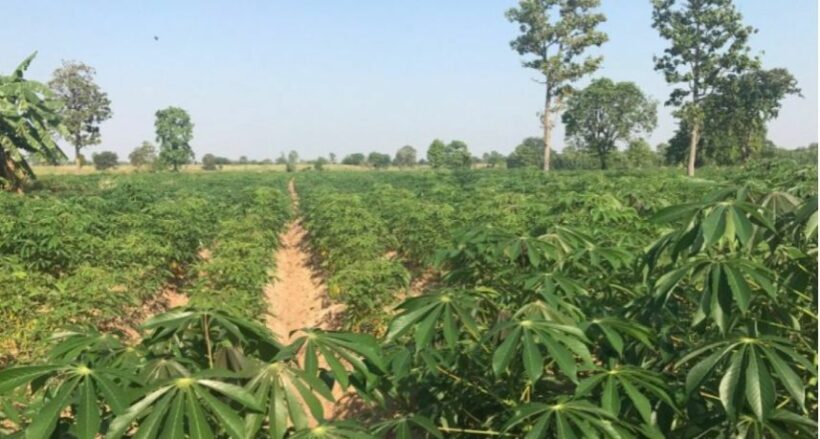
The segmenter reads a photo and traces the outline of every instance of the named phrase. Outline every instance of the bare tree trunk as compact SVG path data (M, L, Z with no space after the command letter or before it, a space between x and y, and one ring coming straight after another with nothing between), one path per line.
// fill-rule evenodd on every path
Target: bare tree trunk
M547 173L550 169L551 136L552 126L550 116L551 105L549 91L547 91L546 95L544 112L543 117L543 128L544 156L543 171Z
M695 173L695 167L696 159L697 147L699 140L700 132L700 128L699 123L695 122L692 127L690 139L690 145L688 165L687 174L689 177L693 177Z
M80 148L80 147L75 145L75 161L77 168L82 168L83 164L83 160L81 159Z

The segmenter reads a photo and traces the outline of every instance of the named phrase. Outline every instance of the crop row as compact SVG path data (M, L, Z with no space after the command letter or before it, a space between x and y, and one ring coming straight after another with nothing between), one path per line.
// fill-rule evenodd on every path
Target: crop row
M241 192L253 177L169 176L149 175L96 178L63 178L44 182L38 191L25 197L0 193L0 282L5 286L0 293L0 319L6 322L0 330L0 350L11 356L27 357L33 354L56 328L71 324L96 324L126 319L129 312L155 296L166 284L181 288L193 278L191 274L200 271L218 274L192 288L192 296L206 296L214 291L209 285L232 285L244 291L251 279L259 284L260 263L266 271L271 257L262 254L275 246L276 234L288 216L287 204L277 189ZM200 250L212 246L213 241L219 243L212 249L213 257L209 262L200 260ZM257 238L248 248L236 249L248 237ZM276 179L272 184L283 187L283 179ZM246 259L251 254L259 259Z

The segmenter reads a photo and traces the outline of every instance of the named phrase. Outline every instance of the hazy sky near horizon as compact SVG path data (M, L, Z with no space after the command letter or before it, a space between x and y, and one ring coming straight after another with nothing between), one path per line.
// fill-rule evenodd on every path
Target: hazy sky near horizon
M122 159L144 140L154 140L154 112L170 105L186 108L195 123L193 146L198 158L208 152L233 158L245 155L253 159L273 158L293 148L304 158L374 151L393 153L404 144L414 145L422 157L433 138L464 140L476 156L494 149L507 154L525 137L539 135L540 127L536 115L543 103L543 87L532 80L537 72L520 67L521 58L508 46L518 29L504 18L504 11L516 3L512 0L420 0L409 2L360 0L252 1L89 1L3 0L4 23L0 28L0 71L7 73L32 51L40 51L27 77L46 82L63 59L83 61L97 69L97 81L111 98L114 117L102 125L102 142L88 151L114 150ZM796 76L804 96L786 98L779 118L769 124L769 137L780 146L795 147L818 141L818 13L816 0L736 0L745 21L760 31L749 40L754 53L760 54L765 68L786 67ZM604 55L603 68L591 76L633 81L660 103L658 127L649 138L653 145L669 139L677 126L669 108L662 106L671 89L653 68L652 56L661 54L665 43L651 27L650 0L602 0L602 10L609 20L601 26L610 39L598 52ZM560 122L554 138L558 150L565 144Z

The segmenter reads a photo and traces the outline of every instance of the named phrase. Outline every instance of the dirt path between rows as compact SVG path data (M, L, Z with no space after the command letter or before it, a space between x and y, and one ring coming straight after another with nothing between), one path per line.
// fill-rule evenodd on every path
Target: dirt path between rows
M297 337L293 332L302 328L315 327L329 329L330 314L336 309L329 306L326 286L322 275L314 269L306 233L300 219L297 215L288 226L286 231L280 236L280 242L275 257L276 278L266 285L264 291L268 304L267 327L280 337L280 341L287 344ZM295 212L298 208L298 195L291 179L289 190Z
M298 196L292 179L288 187L294 211L296 215L280 238L280 243L275 255L276 277L265 286L264 292L268 305L267 327L277 335L282 343L287 344L299 337L298 329L316 327L327 330L334 329L333 323L343 308L339 305L331 305L323 275L316 270L313 264L307 234L298 215ZM336 403L322 400L325 417L331 420L337 416ZM343 393L336 385L332 391L338 402Z

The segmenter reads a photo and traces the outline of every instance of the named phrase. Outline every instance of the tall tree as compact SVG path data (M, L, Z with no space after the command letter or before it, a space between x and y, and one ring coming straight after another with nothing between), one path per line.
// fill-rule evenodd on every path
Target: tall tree
M160 150L159 159L162 163L171 165L174 171L178 171L180 165L187 163L194 158L194 154L191 148L190 143L193 137L193 124L188 114L184 109L172 106L156 112L155 128L157 139L160 145Z
M587 48L601 45L609 39L605 33L597 30L597 26L606 20L605 15L593 11L600 6L600 0L520 0L518 7L508 10L506 14L508 20L518 24L521 34L511 42L511 47L520 54L528 57L523 63L524 67L535 69L544 76L545 93L544 110L542 116L544 157L543 170L549 172L551 144L552 115L561 111L563 98L568 94L574 81L597 70L604 59L600 56L582 56Z
M402 167L411 167L416 165L417 159L417 154L416 149L409 145L405 145L397 151L393 162L395 166Z
M567 101L567 108L561 119L566 127L566 136L577 144L597 155L602 169L607 169L609 153L617 149L617 142L629 142L637 133L653 131L657 123L657 106L655 102L646 97L633 82L614 82L606 78L595 79L588 87L573 94Z
M100 129L99 124L112 116L111 103L107 95L94 81L95 69L81 62L69 61L63 61L63 65L54 71L49 86L64 102L61 112L62 119L67 131L66 140L75 147L75 162L79 168L84 164L79 155L82 148L100 143Z
M655 57L655 69L664 73L667 82L679 85L672 92L666 104L678 107L677 114L690 128L687 174L692 177L695 171L697 152L704 121L703 100L714 93L721 83L730 75L737 74L757 64L757 60L749 56L748 37L757 30L743 24L741 15L735 8L732 0L653 0L653 26L670 44L661 57Z
M39 82L24 79L24 74L37 53L26 58L9 76L0 75L0 188L19 192L26 178L35 178L34 173L26 159L26 155L33 155L53 163L66 157L52 138L58 134L65 134L65 128L61 123L59 112L62 103L47 86Z

